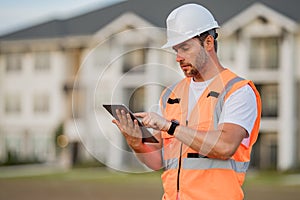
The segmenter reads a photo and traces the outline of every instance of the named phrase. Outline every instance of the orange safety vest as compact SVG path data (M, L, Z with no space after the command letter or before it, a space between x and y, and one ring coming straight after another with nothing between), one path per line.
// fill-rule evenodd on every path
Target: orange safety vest
M164 170L162 177L164 192L163 199L172 200L176 200L179 191L179 200L238 200L243 199L244 195L241 187L244 181L245 175L249 165L251 150L258 136L261 110L261 103L259 94L254 85L251 81L242 79L227 69L216 76L203 93L187 121L188 106L189 88L191 78L186 78L167 89L163 92L160 101L162 113L166 119L170 120L174 119L178 120L181 124L200 131L216 130L224 101L236 90L247 84L251 86L256 95L257 107L257 117L254 126L250 135L250 143L248 148L241 143L233 156L229 160L213 159L202 156L197 152L166 132L162 132L163 144L163 156Z

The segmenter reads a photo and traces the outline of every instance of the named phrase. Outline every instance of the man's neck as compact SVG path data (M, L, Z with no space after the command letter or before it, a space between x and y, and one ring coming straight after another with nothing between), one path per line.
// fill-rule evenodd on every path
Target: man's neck
M202 68L202 69L197 75L193 77L193 80L196 82L201 82L206 81L211 79L226 69L217 61L218 62L209 62L209 64Z

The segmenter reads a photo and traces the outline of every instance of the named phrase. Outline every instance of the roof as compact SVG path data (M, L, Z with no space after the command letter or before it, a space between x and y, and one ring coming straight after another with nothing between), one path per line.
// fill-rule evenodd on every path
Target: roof
M122 2L103 8L97 9L93 11L66 19L55 19L7 34L0 36L0 40L16 40L48 38L54 38L70 36L76 36L91 35L95 33L103 27L124 13L131 12L143 18L155 26L161 27L165 27L165 20L168 14L175 8L185 3L189 3L192 1L186 0L167 0L169 1L153 0L149 1L145 0L131 0ZM226 5L224 2L220 4L220 0L195 0L192 2L201 4L210 10L221 25L256 2L259 2L284 15L297 23L300 22L300 16L298 10L300 6L300 0L240 0L226 0Z

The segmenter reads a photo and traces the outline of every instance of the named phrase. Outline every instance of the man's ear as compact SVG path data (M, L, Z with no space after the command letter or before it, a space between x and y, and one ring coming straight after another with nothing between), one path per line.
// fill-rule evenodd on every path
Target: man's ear
M205 40L204 42L204 46L207 51L209 52L210 51L214 51L214 40L213 36L209 35L208 35Z

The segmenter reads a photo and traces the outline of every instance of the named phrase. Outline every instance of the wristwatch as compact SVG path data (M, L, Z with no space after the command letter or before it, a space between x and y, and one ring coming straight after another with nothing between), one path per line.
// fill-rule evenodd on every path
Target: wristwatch
M175 131L176 127L180 125L179 121L175 120L171 120L171 125L168 131L166 132L170 135L173 135Z

